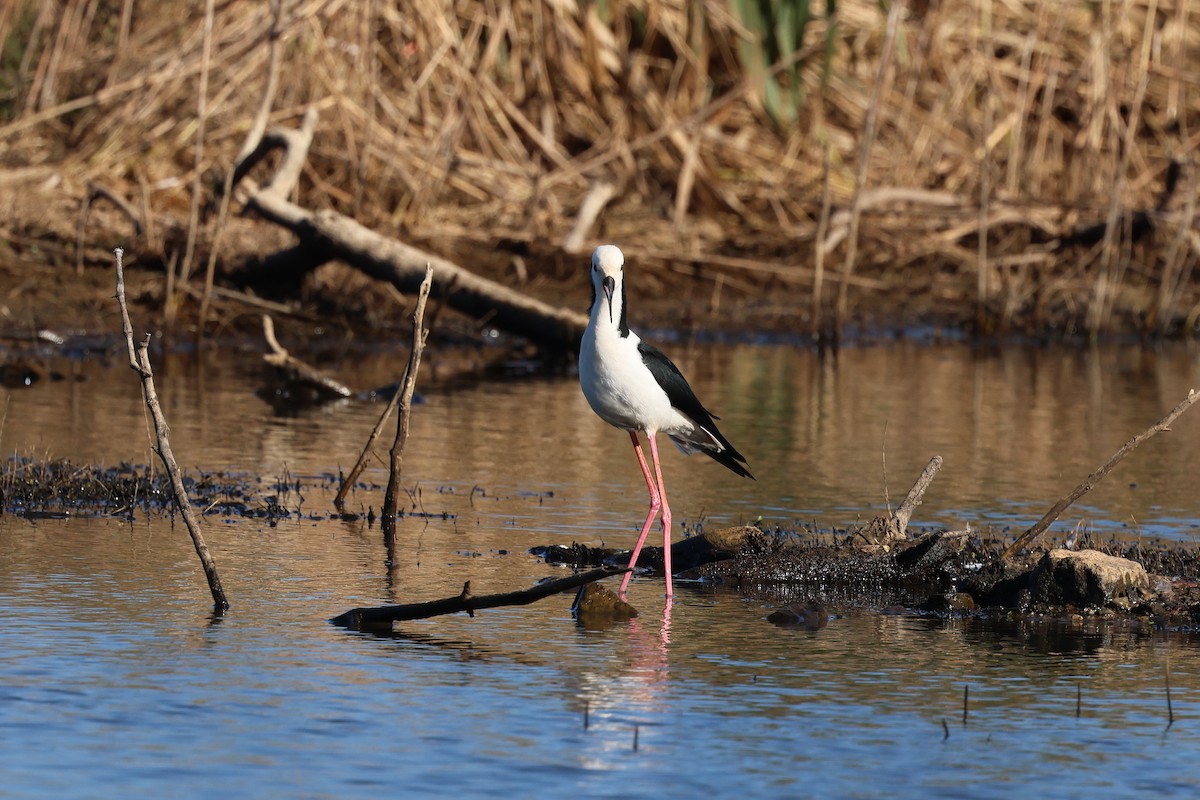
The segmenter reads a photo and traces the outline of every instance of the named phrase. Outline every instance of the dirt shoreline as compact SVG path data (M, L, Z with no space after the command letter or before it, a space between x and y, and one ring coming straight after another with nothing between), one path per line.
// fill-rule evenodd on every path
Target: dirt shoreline
M733 591L743 596L779 604L777 624L812 625L837 608L861 608L886 613L916 613L1012 620L1041 618L1132 625L1145 630L1200 631L1200 550L1160 541L1130 545L1095 543L1079 552L1132 560L1145 567L1147 582L1106 595L1075 595L1074 579L1047 578L1045 563L1052 546L1038 546L1008 561L999 557L1007 542L981 534L962 535L939 530L923 530L891 547L863 546L856 531L769 530L748 527L701 533L673 543L672 552L681 582L705 590ZM172 517L176 514L168 480L162 471L134 465L111 467L9 457L0 468L0 512L30 519L81 517ZM245 474L190 472L183 479L194 508L205 518L260 520L272 526L289 519L357 521L374 530L379 517L373 507L362 513L301 509L300 498L317 483L325 490L337 485L337 475L288 479ZM609 565L624 566L629 552L575 544L538 546L531 551L549 563L579 569ZM646 547L640 565L661 576L662 549ZM442 517L442 511L401 510L401 516ZM382 493L383 486L362 485L362 489Z
M407 340L413 299L363 277L344 265L330 264L306 286L290 287L271 296L225 294L214 299L207 341L217 343L230 337L261 339L261 314L270 313L282 338L301 353L319 351L320 341L337 332L371 344ZM12 286L0 302L0 351L17 352L32 343L54 343L55 337L105 347L122 341L112 266L88 265L80 275L65 264L34 260L0 260L0 286ZM791 345L829 345L834 339L813 334L809 297L775 289L713 307L709 280L676 276L666 291L660 276L631 287L631 322L653 338L694 337L707 340L787 343ZM1045 342L1084 342L1085 334L1072 326L1052 326L1035 335L1014 333L1006 337L978 336L968 315L931 297L870 293L856 299L838 342L862 344L908 338L927 340L1013 340ZM128 302L136 328L167 334L169 340L189 346L196 341L196 303L183 304L169 324L165 310L166 277L158 264L140 265L126 261ZM585 312L589 299L584 255L552 277L543 277L522 288L538 300ZM448 339L461 346L494 341L501 332L449 310L437 316L432 343ZM484 265L484 276L503 281L507 277L502 265ZM538 355L524 341L510 335L511 347L528 355ZM325 290L332 284L340 285L337 293Z

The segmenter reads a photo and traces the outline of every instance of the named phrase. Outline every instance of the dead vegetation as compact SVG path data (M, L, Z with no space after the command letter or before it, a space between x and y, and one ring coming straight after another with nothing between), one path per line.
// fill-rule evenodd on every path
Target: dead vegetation
M767 48L735 4L633 0L603 4L522 0L350 4L334 0L214 4L1 0L0 10L0 231L13 259L58 261L64 283L77 265L104 265L114 244L165 271L164 316L224 302L205 281L208 266L228 281L248 262L293 245L290 234L220 209L220 189L269 94L275 97L267 124L296 127L310 108L321 118L294 200L309 209L334 209L366 225L563 303L562 281L577 282L581 242L615 240L646 275L642 292L691 300L692 315L760 320L781 315L792 329L824 331L842 285L852 315L865 308L970 323L982 334L1011 331L1194 334L1200 321L1200 236L1195 217L1197 143L1200 139L1200 15L1183 0L1133 0L1123 3L907 3L895 16L892 56L884 59L888 15L866 0L838 3L834 20L818 2L793 49ZM336 266L326 265L305 280L338 290Z

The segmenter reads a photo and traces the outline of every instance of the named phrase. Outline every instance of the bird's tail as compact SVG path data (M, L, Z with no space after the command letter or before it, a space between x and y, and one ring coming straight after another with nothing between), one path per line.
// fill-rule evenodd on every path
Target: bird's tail
M682 452L688 455L698 451L704 453L733 472L740 476L755 479L749 470L744 456L737 451L719 431L700 428L706 433L710 435L711 440L705 441L686 440L672 436L670 438Z

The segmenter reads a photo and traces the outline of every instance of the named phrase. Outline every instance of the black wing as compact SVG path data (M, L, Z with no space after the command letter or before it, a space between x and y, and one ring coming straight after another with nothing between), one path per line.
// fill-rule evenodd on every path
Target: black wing
M720 450L700 447L706 454L738 475L753 478L746 465L746 460L721 433L713 420L718 418L703 406L682 374L672 361L659 349L643 341L639 341L638 350L644 363L660 386L664 389L672 406L691 419L713 437L722 446Z

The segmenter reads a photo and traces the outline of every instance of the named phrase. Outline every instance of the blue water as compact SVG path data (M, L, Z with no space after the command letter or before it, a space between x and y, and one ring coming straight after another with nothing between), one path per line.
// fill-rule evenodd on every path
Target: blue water
M646 505L626 437L591 420L569 379L433 391L417 410L404 466L411 504L436 516L403 520L396 563L389 569L380 531L362 521L291 519L278 524L205 517L205 532L234 607L220 620L210 618L207 591L186 534L167 519L0 520L0 797L633 797L737 795L747 797L1194 797L1200 785L1200 656L1196 638L1182 632L1136 633L1119 627L942 620L844 607L819 631L779 628L765 621L773 605L683 586L665 619L661 581L639 577L630 591L641 617L594 631L576 625L564 596L532 605L403 624L390 637L345 632L326 620L354 606L423 600L456 594L467 579L477 594L513 590L562 573L527 554L546 542L630 545ZM974 356L961 348L846 354L832 374L803 353L725 349L694 379L761 480L733 482L715 465L666 453L667 481L677 519L691 525L800 518L839 526L883 507L879 445L887 436L886 474L893 504L928 456L939 451L948 463L919 510L917 522L995 519L1026 526L1128 437L1181 399L1179 387L1200 379L1192 356L1101 352L1071 380L1078 356ZM177 457L189 469L232 469L302 482L305 510L327 514L330 498L319 477L351 463L379 408L348 403L280 419L252 395L255 370L186 364L161 372ZM0 444L5 452L102 461L149 461L138 398L108 372L84 365L80 379L10 394ZM1200 518L1194 464L1200 418L1181 422L1122 465L1108 493L1094 492L1071 525L1187 540ZM351 506L378 508L382 492L363 489ZM1167 675L1176 722L1167 727Z

